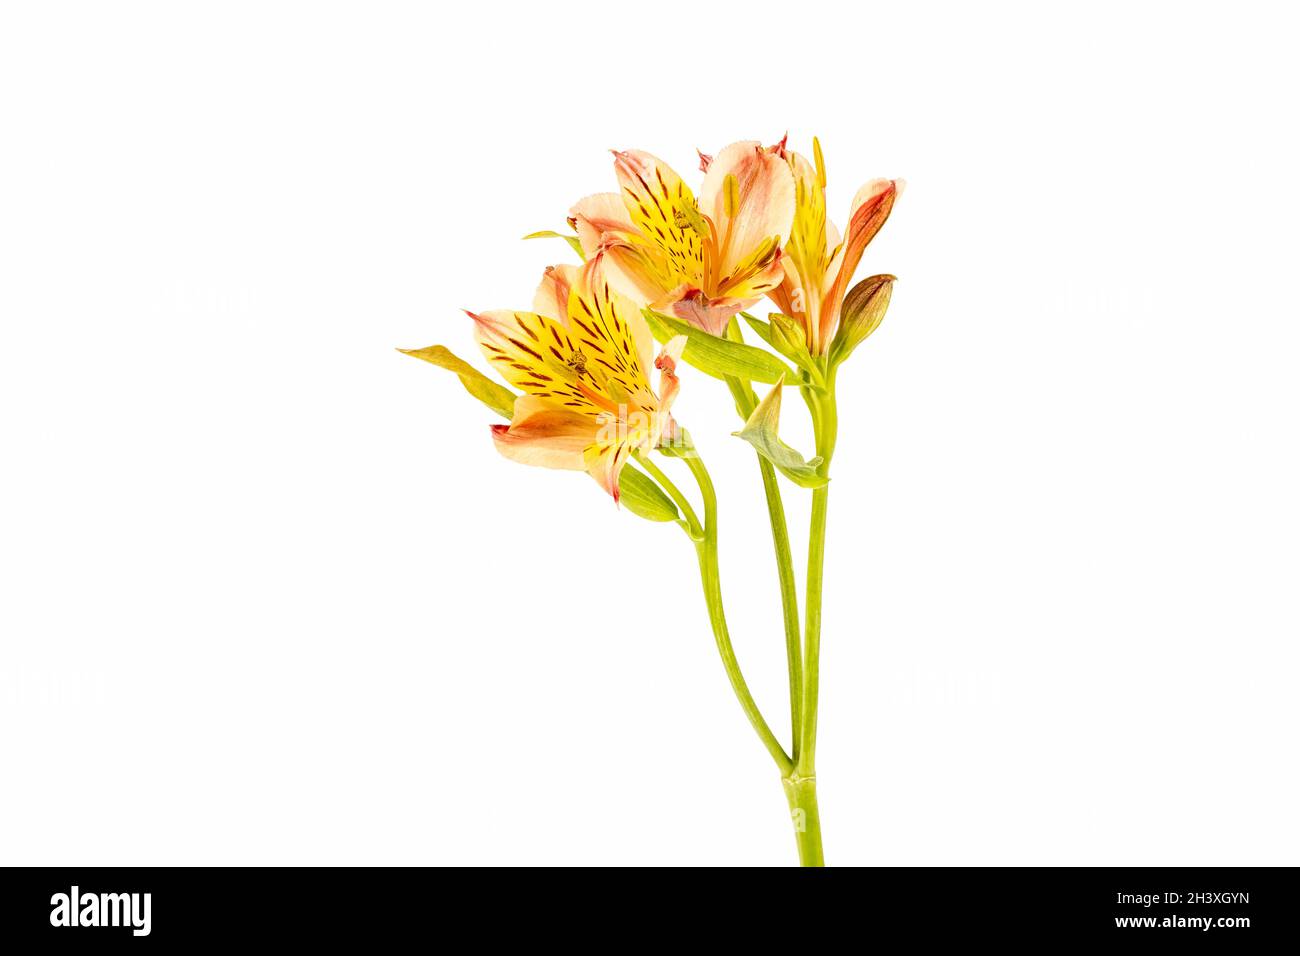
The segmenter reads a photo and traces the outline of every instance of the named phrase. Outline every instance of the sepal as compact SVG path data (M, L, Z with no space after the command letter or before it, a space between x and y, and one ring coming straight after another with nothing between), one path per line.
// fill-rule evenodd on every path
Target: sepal
M585 261L586 257L579 237L575 235L561 233L551 230L543 230L526 235L522 237L525 240L544 238L559 238L564 240L577 254L581 260Z
M508 419L512 418L516 394L493 381L443 346L435 345L424 348L412 350L398 349L403 353L456 373L466 391L502 417Z

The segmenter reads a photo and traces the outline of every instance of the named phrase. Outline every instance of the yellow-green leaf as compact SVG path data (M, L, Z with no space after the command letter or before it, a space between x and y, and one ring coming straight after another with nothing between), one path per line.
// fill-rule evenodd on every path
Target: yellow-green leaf
M759 454L768 460L790 480L805 488L817 488L826 484L829 479L818 472L823 460L819 456L806 461L800 453L780 439L778 432L782 388L780 383L764 397L749 417L743 429L733 434L751 444Z
M410 350L400 349L401 353L415 357L455 373L469 393L498 414L507 419L512 418L515 393L493 381L443 346L434 345L422 349Z
M541 238L559 238L565 240L583 261L585 261L585 255L580 241L576 235L565 234L550 230L543 230L526 235L522 238L525 240Z
M687 363L714 377L721 378L732 376L746 380L774 384L787 377L798 378L785 363L761 349L710 334L674 317L646 309L644 314L652 332L660 342L665 342L676 335L686 335L687 343L683 356Z

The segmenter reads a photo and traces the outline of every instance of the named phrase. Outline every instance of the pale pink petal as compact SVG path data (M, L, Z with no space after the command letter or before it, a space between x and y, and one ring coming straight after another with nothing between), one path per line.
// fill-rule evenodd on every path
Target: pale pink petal
M795 210L795 185L788 163L778 155L765 149L757 142L743 142L730 145L721 151L710 165L701 188L701 209L712 221L720 260L713 270L721 282L737 278L736 271L751 264L757 250L772 239L778 248L788 239ZM729 215L725 185L729 175L736 180L735 209Z
M595 253L605 233L633 234L636 229L629 216L622 198L618 193L599 193L580 199L570 210L569 221L577 233L585 254L588 258Z
M535 313L557 321L563 325L567 324L567 310L570 291L578 271L578 267L570 264L562 264L547 267L534 297L533 309Z
M669 309L674 316L715 336L724 337L731 317L747 306L734 300L716 300L709 298L702 290L694 289L683 291L677 299L670 304Z

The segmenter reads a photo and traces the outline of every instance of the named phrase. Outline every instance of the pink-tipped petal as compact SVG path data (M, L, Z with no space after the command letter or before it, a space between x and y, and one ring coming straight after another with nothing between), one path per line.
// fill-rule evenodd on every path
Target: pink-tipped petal
M625 236L634 233L636 229L629 216L622 198L618 193L600 193L585 197L574 204L570 211L569 220L577 234L585 254L588 258L596 252L605 234L612 233Z
M713 270L721 283L740 280L737 271L743 267L753 268L756 251L773 240L776 247L783 245L789 235L795 210L795 185L788 163L778 155L765 149L757 142L743 142L730 145L721 151L710 166L701 189L701 209L713 223L720 260ZM727 182L732 176L735 180L732 195L729 201Z
M516 400L514 416L510 425L493 425L492 433L496 447L503 456L524 464L567 470L587 470L583 452L595 441L599 426L593 417L558 408L544 400L525 395Z
M554 320L563 325L567 323L567 307L571 288L578 272L578 267L570 264L547 266L534 297L533 312Z
M839 308L866 247L888 219L898 194L901 181L878 179L865 184L854 198L852 215L842 244L832 260L828 274L834 278L825 296L825 307L821 315L820 334L823 343L829 343L839 316Z

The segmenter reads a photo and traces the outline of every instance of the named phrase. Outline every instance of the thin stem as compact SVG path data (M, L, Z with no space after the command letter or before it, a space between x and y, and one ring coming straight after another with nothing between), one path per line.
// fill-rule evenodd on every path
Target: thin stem
M791 736L793 755L797 760L800 743L802 716L803 670L797 590L785 511L774 468L768 460L756 454L765 493L778 574L785 634L791 721ZM741 416L746 419L752 413L756 403L752 389L748 384L733 376L727 376L726 381Z
M647 455L640 451L635 451L632 456L647 472L653 479L661 485L683 513L688 524L687 530L692 540L699 541L703 536L703 527L689 501L670 479Z
M829 485L813 490L806 583L803 698L802 707L803 726L798 751L797 774L802 777L814 777L819 684L819 668L825 539ZM826 392L813 396L811 404L816 406L816 453L823 458L819 469L823 475L828 475L837 435L837 415L832 371Z
M740 669L728 631L722 599L718 563L717 540L717 513L716 496L710 476L697 452L683 457L699 485L704 505L705 519L703 540L696 544L702 582L711 623L719 653L734 691L748 719L784 777L794 769L793 762L774 735L755 702Z
M765 492L779 579L786 644L792 735L792 746L797 757L802 725L802 696L803 674L797 589L784 507L774 468L767 460L757 455Z

